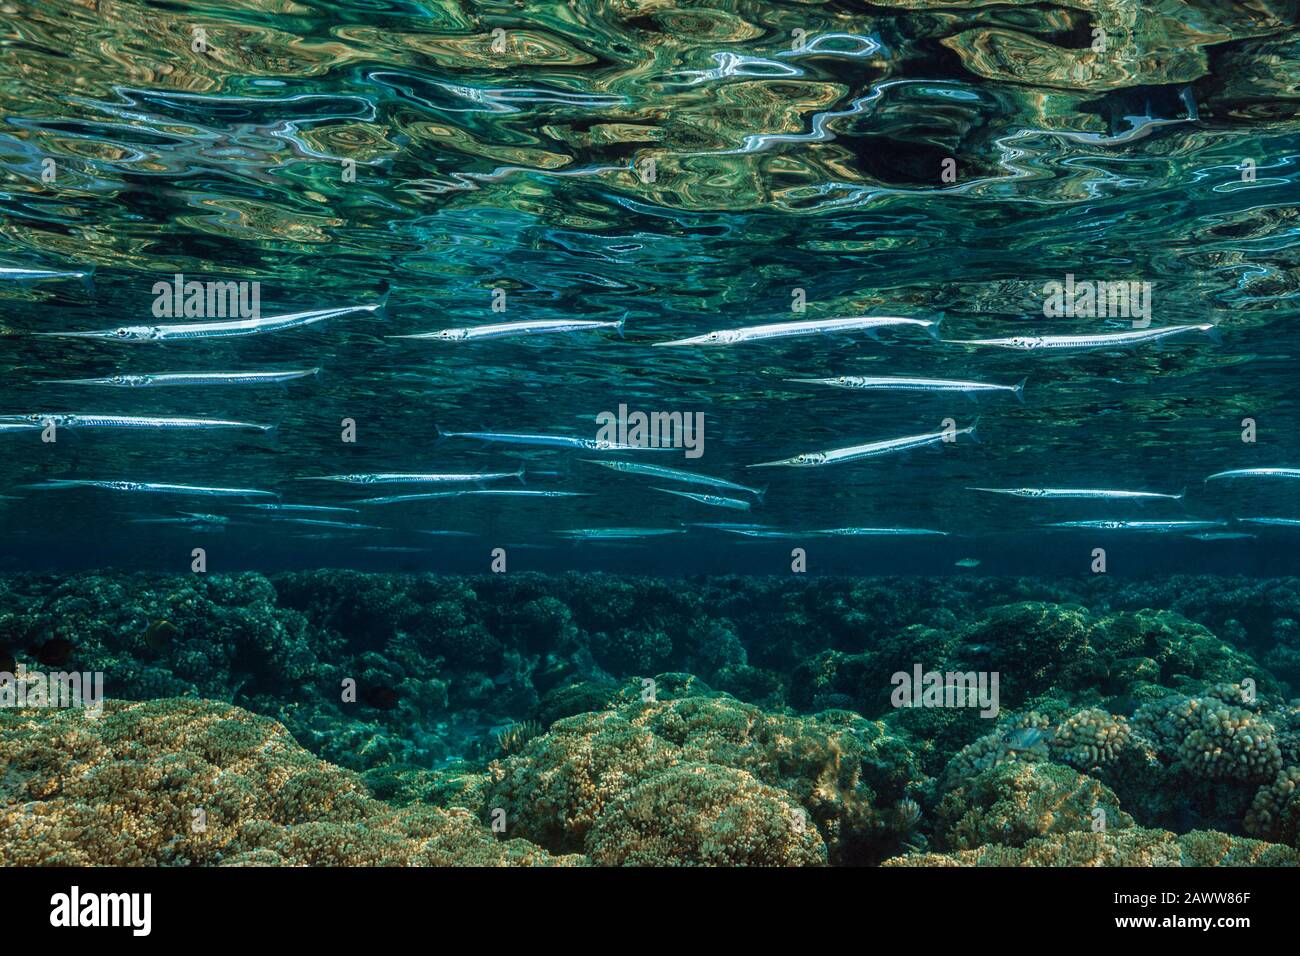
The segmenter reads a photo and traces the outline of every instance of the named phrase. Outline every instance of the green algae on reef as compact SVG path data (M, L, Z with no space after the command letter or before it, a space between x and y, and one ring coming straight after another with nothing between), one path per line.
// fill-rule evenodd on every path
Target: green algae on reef
M72 668L104 671L109 704L101 722L74 711L0 711L0 782L6 862L229 863L355 862L817 865L1159 862L1293 864L1300 841L1300 702L1293 699L1300 581L1194 577L1140 582L1018 579L667 579L580 575L457 578L317 572L191 577L104 573L0 578L0 643L23 662L41 637L68 640ZM964 709L891 707L889 674L917 661L941 670L999 670L1002 708L994 721ZM202 839L186 830L189 811L202 807L211 825ZM69 842L79 826L109 830L81 849ZM170 622L165 642L149 637L157 620ZM340 691L350 679L360 686L355 699Z

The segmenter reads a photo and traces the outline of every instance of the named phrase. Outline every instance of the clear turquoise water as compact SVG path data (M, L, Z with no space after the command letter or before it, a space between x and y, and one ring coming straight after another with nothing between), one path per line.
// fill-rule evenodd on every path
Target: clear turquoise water
M51 445L30 430L0 435L0 519L8 568L63 564L184 569L199 545L224 569L332 566L483 569L490 547L514 547L520 566L729 571L784 567L790 546L814 548L813 570L943 569L974 555L986 570L1083 570L1099 543L1123 554L1117 569L1278 571L1294 568L1287 529L1236 541L1047 532L1038 525L1074 519L1300 517L1289 481L1202 483L1223 468L1300 464L1295 432L1297 142L1294 4L1157 3L1135 21L1122 4L1005 7L914 2L871 6L558 4L120 4L100 13L55 1L18 7L3 25L0 262L49 268L95 267L94 281L3 282L2 414L81 412L212 417L275 424L270 435L67 431ZM654 349L652 343L727 327L848 315L944 316L945 338L1122 331L1127 322L1044 316L1044 283L1078 280L1150 282L1152 326L1216 323L1224 343L1189 334L1158 347L1052 354L964 348L907 330L706 349ZM383 531L343 532L261 520L223 501L21 487L48 479L103 479L267 488L288 501L338 505L361 494L294 479L337 472L512 470L524 465L531 488L582 491L571 499L458 498L364 512ZM771 488L748 515L654 492L655 482L586 465L576 453L437 439L435 428L595 436L594 415L620 406L704 415L704 456L653 460ZM138 344L35 338L27 333L149 323L154 284L179 272L191 279L260 282L264 315L364 302L391 288L388 310L240 340ZM821 469L746 470L753 463L978 420L983 441ZM319 378L275 388L116 389L39 383L122 373L319 367ZM626 321L626 333L464 343L398 341L384 337L454 326L557 317ZM785 381L841 374L925 376L1026 384L1024 399L851 392ZM573 546L556 530L739 520L797 534L770 544L702 529L659 541ZM1136 488L1188 496L1139 509L1102 502L1027 502L969 491L970 486ZM826 541L807 532L842 526L926 527L951 533L945 539ZM184 511L238 516L223 532L130 522ZM429 538L414 530L470 531L476 538ZM1258 441L1242 442L1242 419L1257 421ZM341 441L344 419L356 421L356 443Z

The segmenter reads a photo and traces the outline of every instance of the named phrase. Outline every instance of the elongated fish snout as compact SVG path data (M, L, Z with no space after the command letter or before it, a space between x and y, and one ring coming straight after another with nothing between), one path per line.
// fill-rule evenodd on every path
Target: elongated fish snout
M114 332L106 331L84 331L82 332L33 332L29 334L35 337L82 338L83 339L98 339L102 340L119 338Z
M792 378L783 380L786 382L793 383L816 384L834 384L837 380L833 378Z

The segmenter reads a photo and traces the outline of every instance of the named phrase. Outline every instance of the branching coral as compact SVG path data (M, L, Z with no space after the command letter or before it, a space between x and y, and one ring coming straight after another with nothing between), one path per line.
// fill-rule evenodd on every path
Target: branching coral
M1086 771L1111 765L1118 760L1131 735L1128 721L1098 709L1085 709L1071 716L1058 727L1049 744L1054 757L1078 769Z
M1282 771L1273 782L1261 788L1254 799L1244 821L1244 825L1247 832L1264 838L1300 847L1300 767L1293 766Z

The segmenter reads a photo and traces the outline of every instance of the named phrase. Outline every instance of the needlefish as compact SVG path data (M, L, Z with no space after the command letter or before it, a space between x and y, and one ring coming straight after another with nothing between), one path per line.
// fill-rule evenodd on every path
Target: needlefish
M608 440L555 435L483 432L445 432L440 429L436 429L439 438L467 438L496 443L577 449L593 451L678 451L673 448L617 442Z
M320 368L297 370L252 372L246 371L124 374L95 378L57 380L47 380L36 383L51 385L92 385L127 388L152 387L221 385L241 386L275 384L318 375Z
M1260 477L1300 478L1300 468L1266 467L1255 468L1235 469L1216 473L1208 476L1204 481L1227 478Z
M587 496L589 493L555 490L505 489L476 489L387 496L362 499L352 502L356 504L373 505L384 505L470 496L484 496L552 498Z
M33 334L38 336L138 342L151 341L179 341L234 337L261 334L308 326L326 320L356 313L376 313L384 308L387 296L382 301L359 305L307 311L270 317L210 322L177 324L122 326L111 329L76 332L38 332Z
M611 460L581 459L581 461L597 465L620 472L728 490L748 492L761 502L767 489L758 489L725 479L666 466Z
M959 340L945 339L944 343L996 347L1025 351L1040 350L1088 350L1130 346L1160 341L1173 336L1195 331L1203 332L1213 340L1218 341L1220 337L1217 327L1212 324L1193 324L1124 332L1083 335L1017 336L1005 338Z
M972 487L971 490L1023 498L1042 499L1092 499L1115 500L1145 500L1154 499L1181 500L1185 494L1168 494L1138 491L1098 489L1038 488L1000 488Z
M1200 520L1141 521L1107 520L1085 520L1051 523L1048 527L1075 529L1162 532L1192 532L1224 527L1228 524L1224 521Z
M676 490L656 487L656 491L689 499L709 506L748 511L751 507L750 502L745 500L715 495Z
M201 496L258 497L278 497L278 493L256 489L217 487L149 482L77 479L53 479L23 486L28 489L45 490L80 488L93 488L112 491L190 495Z
M704 345L729 345L794 337L841 334L863 332L874 339L879 328L909 326L923 328L933 339L938 340L942 315L934 321L900 317L850 317L775 323L715 331L682 339L653 343L657 347Z
M236 421L214 419L109 415L70 413L36 413L24 415L0 416L0 424L24 425L29 428L43 428L52 425L58 428L107 428L172 430L195 429L237 429L257 431L264 433L272 430L275 426Z
M295 480L304 481L325 481L355 485L392 484L452 483L461 482L484 482L509 478L524 480L524 469L521 468L513 472L483 473L363 473L302 477Z
M846 389L925 392L930 393L961 393L972 400L980 393L991 392L1011 392L1020 403L1024 401L1023 392L1027 379L1021 379L1016 385L1005 385L970 381L909 377L883 377L842 375L828 378L796 378L784 380L791 383L817 384Z
M947 430L880 441L819 452L804 453L785 459L749 465L748 468L773 467L814 467L847 462L907 451L941 442L954 442L957 436L966 435L977 441L976 423L963 429Z
M0 266L0 281L6 280L17 281L38 281L68 279L88 279L93 273L93 268L86 270L51 270L28 267Z
M469 327L449 328L423 333L385 336L391 339L457 341L474 341L548 334L560 334L603 329L612 329L622 335L625 319L614 321L568 320L530 320Z

